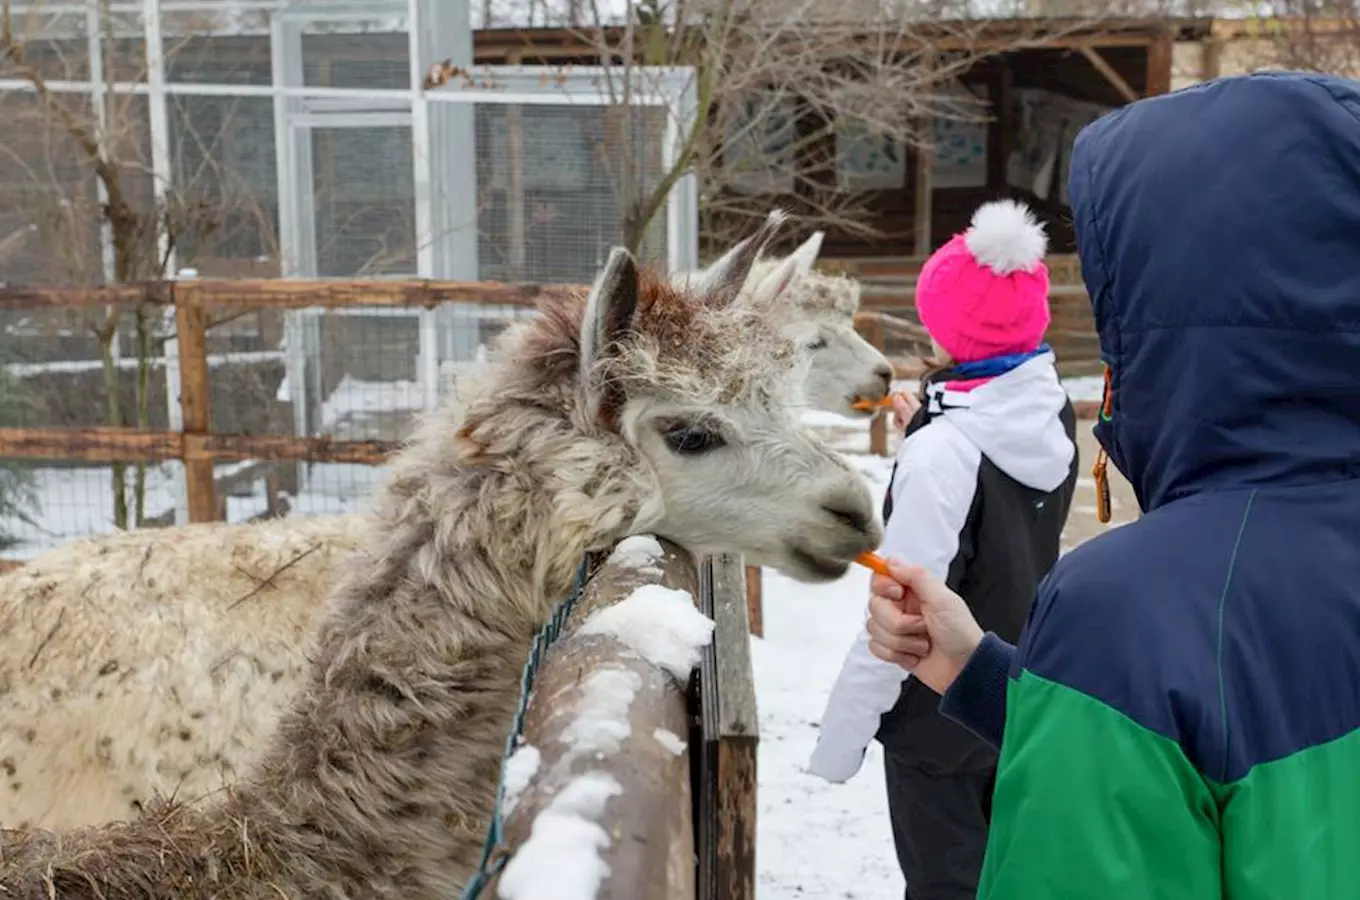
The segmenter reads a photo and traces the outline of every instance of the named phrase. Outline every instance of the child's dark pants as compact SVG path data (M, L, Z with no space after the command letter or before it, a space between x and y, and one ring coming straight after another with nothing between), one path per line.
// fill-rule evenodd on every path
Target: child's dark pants
M905 900L975 900L986 844L996 770L994 766L968 772L934 775L889 753L884 756L890 815L898 858L907 883Z

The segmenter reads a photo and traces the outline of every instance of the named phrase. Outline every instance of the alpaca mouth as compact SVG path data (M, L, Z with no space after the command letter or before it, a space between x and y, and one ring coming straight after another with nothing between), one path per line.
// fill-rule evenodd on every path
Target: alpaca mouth
M853 418L860 418L865 419L874 417L883 407L884 399L887 395L883 393L872 394L866 393L857 393L846 398L845 402L850 411L848 415Z
M849 567L849 562L812 553L796 545L789 545L790 554L794 561L803 569L818 578L829 581L838 579L846 573Z

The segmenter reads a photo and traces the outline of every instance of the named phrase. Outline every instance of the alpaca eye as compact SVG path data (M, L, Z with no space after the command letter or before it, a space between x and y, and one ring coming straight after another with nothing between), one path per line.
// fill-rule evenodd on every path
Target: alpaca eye
M819 337L806 344L806 349L813 351L821 350L828 346L827 341L823 338Z
M719 431L702 425L686 424L672 427L663 431L663 438L671 451L680 455L699 455L726 446L726 440Z

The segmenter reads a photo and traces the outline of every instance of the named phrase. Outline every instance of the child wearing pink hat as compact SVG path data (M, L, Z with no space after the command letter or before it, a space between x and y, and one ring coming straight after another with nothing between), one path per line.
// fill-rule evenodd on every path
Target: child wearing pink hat
M916 283L917 311L935 346L936 366L922 381L918 408L898 408L909 416L884 504L885 536L881 552L924 568L966 598L981 626L1012 642L1017 639L1038 584L1059 556L1059 539L1071 502L1077 471L1074 413L1043 337L1050 321L1045 232L1025 205L1005 199L978 208L967 231L955 236L928 259ZM889 809L908 900L974 900L986 841L997 755L990 745L938 713L939 695L895 666L871 655L866 632L857 639L831 692L809 768L814 774L833 781L846 781L858 771L869 743L876 738L884 747Z

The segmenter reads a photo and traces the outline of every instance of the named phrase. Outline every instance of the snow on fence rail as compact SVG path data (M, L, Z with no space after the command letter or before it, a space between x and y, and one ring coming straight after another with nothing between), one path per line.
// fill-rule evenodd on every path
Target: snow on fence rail
M685 551L668 541L636 536L623 541L591 577L562 633L541 662L527 707L522 741L505 766L505 868L482 896L586 898L610 900L754 900L755 758L757 726L745 613L745 589L739 557L720 556L697 564Z

